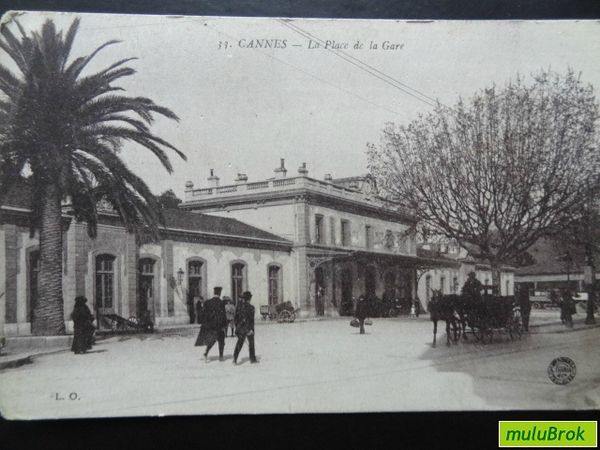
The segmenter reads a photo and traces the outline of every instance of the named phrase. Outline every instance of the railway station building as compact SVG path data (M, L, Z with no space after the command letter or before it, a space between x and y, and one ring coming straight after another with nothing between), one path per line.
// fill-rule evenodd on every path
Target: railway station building
M195 187L192 181L186 183L184 201L177 210L164 210L165 222L158 241L146 241L128 232L109 205L100 205L101 215L96 239L88 237L85 223L77 223L67 201L63 206L63 285L65 320L68 331L73 328L69 318L77 295L88 297L88 305L97 317L116 315L126 319L149 316L156 327L189 323L194 317L193 297L211 297L213 286L222 286L224 295L236 302L245 290L252 290L258 316L261 305L274 305L290 301L300 316L333 316L352 313L352 301L360 295L413 299L418 295L417 270L446 268L450 259L418 251L415 233L416 220L409 210L380 198L374 180L369 176L334 178L328 175L321 179L311 178L305 163L290 177L282 159L272 178L250 182L243 173L229 183L222 183L213 170L201 187ZM37 301L37 273L39 269L39 234L29 234L31 192L26 183L14 188L0 207L0 323L6 336L30 335L32 312Z

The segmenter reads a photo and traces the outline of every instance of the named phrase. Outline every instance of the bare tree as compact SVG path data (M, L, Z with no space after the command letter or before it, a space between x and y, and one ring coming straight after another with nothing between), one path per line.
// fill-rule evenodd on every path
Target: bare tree
M460 100L453 109L439 105L430 113L419 117L405 127L387 123L379 145L368 144L369 167L384 195L413 209L423 224L442 235L455 240L474 256L488 261L492 269L493 285L500 286L500 266L514 260L541 237L562 230L573 218L573 211L582 206L586 185L597 180L600 156L597 137L598 107L592 86L586 85L570 70L564 75L547 71L534 75L529 83L518 77L501 88L495 86L478 92L467 101Z

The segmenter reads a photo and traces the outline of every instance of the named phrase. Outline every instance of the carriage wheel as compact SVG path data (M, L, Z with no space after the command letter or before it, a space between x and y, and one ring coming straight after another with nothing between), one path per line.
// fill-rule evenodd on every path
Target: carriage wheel
M280 312L278 316L278 322L291 322L291 315L290 311L286 310L284 310Z
M453 343L457 343L459 340L461 336L461 329L460 325L457 320L451 320L449 324L450 339Z

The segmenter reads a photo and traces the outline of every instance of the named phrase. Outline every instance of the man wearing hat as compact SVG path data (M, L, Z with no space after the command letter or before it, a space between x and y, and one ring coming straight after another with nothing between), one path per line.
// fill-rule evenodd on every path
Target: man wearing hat
M255 355L254 336L254 319L255 309L251 302L252 295L248 290L242 294L242 300L237 306L235 314L235 329L238 340L235 347L233 361L233 365L237 364L237 359L246 338L248 339L250 363L258 363Z
M206 337L206 350L204 354L205 361L208 362L208 353L216 342L218 342L219 354L219 360L224 361L223 357L225 341L225 328L227 324L226 314L224 305L220 298L222 287L214 287L214 297L204 302L203 314L202 331Z

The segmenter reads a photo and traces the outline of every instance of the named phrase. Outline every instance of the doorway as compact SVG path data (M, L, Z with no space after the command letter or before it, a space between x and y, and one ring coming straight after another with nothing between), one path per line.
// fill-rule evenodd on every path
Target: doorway
M155 260L148 258L144 258L139 260L138 268L139 272L138 294L137 315L139 321L144 324L153 324L155 314L154 309L155 293L155 289L154 285L155 277L154 271L155 267Z
M325 276L324 271L322 267L315 268L315 300L316 316L324 316L325 308Z
M376 272L375 267L371 266L367 266L365 269L365 294L367 299L375 298L376 294Z
M342 271L341 288L341 308L340 315L346 315L348 316L353 315L354 306L353 297L353 277L351 269L346 269Z

